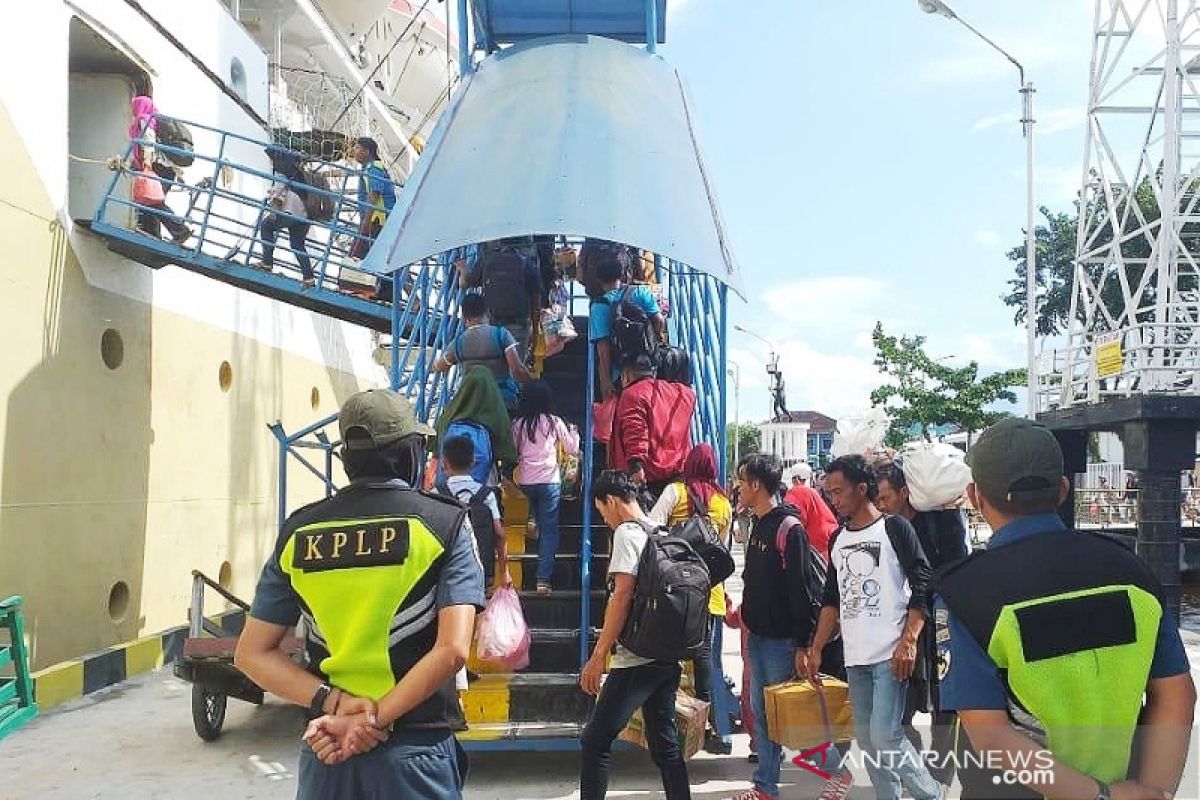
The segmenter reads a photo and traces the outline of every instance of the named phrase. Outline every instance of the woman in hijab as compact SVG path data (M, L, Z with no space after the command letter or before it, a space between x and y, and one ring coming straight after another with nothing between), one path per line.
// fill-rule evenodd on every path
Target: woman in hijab
M439 453L440 441L451 423L460 420L469 420L485 427L490 435L494 461L507 465L516 466L518 455L512 435L511 421L501 393L490 370L483 365L476 365L467 370L456 393L443 409L435 422L436 437L431 450Z
M259 227L259 238L262 249L262 259L253 266L269 272L273 270L275 240L281 230L287 231L292 252L301 271L304 289L315 286L315 279L309 255L306 248L306 240L311 224L307 218L303 185L304 179L298 153L273 145L266 148L276 178L267 194L267 201L272 211L264 215Z
M716 455L709 443L694 445L686 457L681 479L667 485L648 516L657 525L674 525L695 515L708 516L722 544L728 549L732 518L732 505L718 481ZM727 608L723 584L712 587L709 600L708 635L693 661L697 699L710 703L710 721L714 730L705 737L705 749L712 753L729 754L732 749L730 717L738 712L726 682L721 663L722 631Z
M131 168L136 173L151 173L158 176L162 185L164 197L178 177L177 167L158 155L154 146L158 131L157 111L152 98L140 94L132 99L132 120L128 131L131 142L141 140L143 144L132 147ZM137 216L139 230L156 238L161 238L161 226L166 227L174 243L181 245L192 236L191 229L166 206L165 199L154 204L140 204Z

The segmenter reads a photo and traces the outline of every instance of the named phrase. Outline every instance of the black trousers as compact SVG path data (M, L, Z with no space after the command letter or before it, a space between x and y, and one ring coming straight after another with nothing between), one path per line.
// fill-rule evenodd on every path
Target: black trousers
M646 665L613 670L604 683L592 715L581 736L581 761L580 782L581 800L600 800L606 796L610 770L612 745L637 708L642 708L647 743L652 760L659 769L667 800L691 800L686 764L679 746L675 714L675 700L681 672L678 662L654 662Z
M314 275L309 256L306 249L306 240L310 227L310 223L288 219L275 214L269 214L264 217L260 227L260 237L262 241L262 261L264 265L273 265L274 241L280 231L285 229L288 233L291 249L305 279L312 279Z

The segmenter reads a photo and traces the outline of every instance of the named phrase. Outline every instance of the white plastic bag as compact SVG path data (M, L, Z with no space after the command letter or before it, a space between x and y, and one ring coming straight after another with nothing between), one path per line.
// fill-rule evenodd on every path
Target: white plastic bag
M870 455L881 446L890 424L886 411L881 407L873 407L864 414L838 420L837 427L831 447L831 453L833 457L856 454L861 455Z
M476 634L476 653L480 659L513 671L522 670L530 665L529 653L531 641L530 631L523 614L518 594L510 583L496 590L488 602L479 622Z
M964 494L966 487L971 481L971 469L965 462L964 452L947 443L914 442L905 445L899 455L909 492L909 501L917 511L927 511L937 509L954 502Z

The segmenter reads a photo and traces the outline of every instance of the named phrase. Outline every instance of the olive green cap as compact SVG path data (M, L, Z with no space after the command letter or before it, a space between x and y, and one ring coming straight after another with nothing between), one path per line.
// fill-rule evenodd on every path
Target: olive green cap
M966 461L971 468L973 481L984 496L993 501L1010 501L1018 497L1031 500L1057 500L1059 489L1064 472L1064 461L1061 448L1052 433L1046 428L1028 419L1007 417L986 429L968 451Z
M371 389L354 394L345 401L340 412L339 427L343 443L348 449L355 450L379 449L404 437L414 434L432 436L436 433L431 426L419 421L410 402L403 395L388 389Z

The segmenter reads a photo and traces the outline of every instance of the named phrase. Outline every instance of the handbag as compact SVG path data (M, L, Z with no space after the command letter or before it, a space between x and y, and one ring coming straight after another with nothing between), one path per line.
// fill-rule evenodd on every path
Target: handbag
M145 172L137 172L134 177L132 187L132 197L135 203L145 206L161 206L165 201L165 195L159 178L151 173Z

